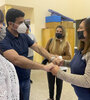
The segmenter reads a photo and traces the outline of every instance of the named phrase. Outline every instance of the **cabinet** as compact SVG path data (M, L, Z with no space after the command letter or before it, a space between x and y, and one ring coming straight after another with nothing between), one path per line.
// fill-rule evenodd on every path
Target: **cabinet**
M41 34L42 41L42 45L45 49L47 43L49 39L54 37L56 29L55 31L55 28L44 28L46 29L42 29L42 36Z

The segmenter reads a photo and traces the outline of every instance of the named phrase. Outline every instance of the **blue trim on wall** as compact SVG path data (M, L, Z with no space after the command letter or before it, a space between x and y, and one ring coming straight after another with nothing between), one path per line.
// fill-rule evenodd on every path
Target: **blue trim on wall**
M75 20L72 19L61 14L51 9L47 10L51 13L51 16L55 16L55 15L57 16L61 16L61 20L64 21L73 21L75 24Z

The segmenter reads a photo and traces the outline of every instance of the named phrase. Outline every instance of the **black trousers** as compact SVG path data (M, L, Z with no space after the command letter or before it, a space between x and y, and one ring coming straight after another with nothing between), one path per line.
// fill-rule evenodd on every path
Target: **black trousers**
M23 96L20 88L20 99L18 100L23 100Z
M47 75L48 80L49 94L49 98L52 99L54 98L54 90L55 78L56 80L56 100L60 100L62 90L62 86L63 82L61 79L59 79L52 75L52 73L48 72Z

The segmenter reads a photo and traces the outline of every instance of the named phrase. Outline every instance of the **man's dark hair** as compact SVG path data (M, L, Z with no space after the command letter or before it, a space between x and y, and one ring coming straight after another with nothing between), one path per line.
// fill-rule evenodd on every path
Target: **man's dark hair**
M11 22L15 22L16 20L16 18L20 17L24 17L25 16L24 12L21 12L23 11L16 9L12 8L8 10L6 14L6 17L7 27L8 25L9 20Z
M2 11L0 9L0 23L3 23L4 21L4 15Z

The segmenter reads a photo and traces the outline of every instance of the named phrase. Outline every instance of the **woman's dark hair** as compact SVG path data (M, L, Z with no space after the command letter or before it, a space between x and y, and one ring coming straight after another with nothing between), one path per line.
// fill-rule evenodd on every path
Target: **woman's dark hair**
M80 23L79 24L87 19L88 18L85 18L81 19Z
M87 33L90 34L90 18L87 18L85 21L85 29ZM89 39L90 39L90 38L89 37ZM89 36L90 36L90 35L89 35Z
M81 40L80 44L80 48L78 49L83 49L83 52L82 53L84 54L88 52L90 52L90 18L86 18L83 20L85 24L85 30L87 33L87 37L86 42L82 42Z
M79 44L79 50L83 50L84 48L85 43L82 41L80 41ZM80 21L79 25L83 22L85 22L86 18L84 18Z
M87 18L85 21L85 29L87 33L87 38L84 50L85 54L86 52L90 52L90 18Z
M4 21L4 15L2 11L0 9L0 23L3 23Z
M7 27L8 25L9 20L11 22L15 22L16 20L16 18L20 17L24 17L25 16L24 12L21 12L23 11L16 9L12 8L8 10L6 14L6 17Z

